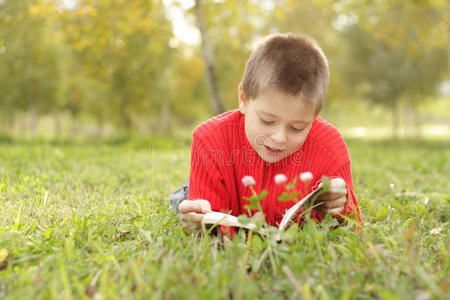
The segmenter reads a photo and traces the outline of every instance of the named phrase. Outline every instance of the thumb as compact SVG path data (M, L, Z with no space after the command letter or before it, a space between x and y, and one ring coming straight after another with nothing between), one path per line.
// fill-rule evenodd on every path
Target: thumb
M212 212L211 207L211 205L209 201L201 199L202 200L198 200L196 204L198 205L199 209L198 213L199 212L200 212L204 214L210 212Z
M211 207L209 202L205 200L185 200L180 203L179 209L180 213L192 213L190 212L203 214L211 211Z
M344 179L340 178L335 178L331 179L331 188L344 188L346 187L346 183Z

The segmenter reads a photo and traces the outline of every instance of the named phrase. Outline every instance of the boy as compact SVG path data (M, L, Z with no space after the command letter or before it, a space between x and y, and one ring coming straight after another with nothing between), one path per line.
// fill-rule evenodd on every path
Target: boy
M317 116L324 103L329 80L328 64L325 56L315 41L305 36L278 34L269 37L253 51L246 65L242 82L238 87L239 109L215 117L203 123L194 130L191 154L190 180L187 200L181 202L178 208L184 225L193 222L199 226L205 213L213 211L231 212L234 216L248 213L244 207L248 202L243 198L251 195L250 187L240 181L244 176L249 175L255 179L254 188L258 193L265 188L269 193L261 204L266 220L270 225L277 226L281 220L286 209L292 206L294 201L282 202L276 200L285 188L273 180L276 174L285 174L289 183L301 173L310 172L314 175L310 181L297 180L296 190L309 192L318 186L323 174L331 178L331 188L347 188L347 193L325 193L316 200L323 203L311 212L313 218L320 222L327 213L337 218L341 215L350 215L355 209L357 202L354 192L348 150L340 133L326 121ZM356 213L359 221L359 209Z

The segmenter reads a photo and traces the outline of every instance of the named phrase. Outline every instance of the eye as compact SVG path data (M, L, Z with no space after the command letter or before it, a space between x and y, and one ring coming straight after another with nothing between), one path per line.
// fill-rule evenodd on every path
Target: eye
M295 132L301 132L305 129L303 128L299 128L291 126L290 125L291 130Z
M273 121L266 120L262 118L260 118L260 119L263 124L270 125L274 123Z

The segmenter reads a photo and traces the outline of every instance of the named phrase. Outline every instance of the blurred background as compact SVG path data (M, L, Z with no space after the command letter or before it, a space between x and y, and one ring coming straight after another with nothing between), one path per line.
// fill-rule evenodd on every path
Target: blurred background
M450 135L450 0L313 0L307 1L289 0L0 0L0 137L7 138L93 139L123 134L140 135L189 136L197 124L222 111L237 108L237 87L241 79L246 60L255 44L268 34L279 32L305 33L316 39L329 59L331 79L326 106L321 115L335 125L348 137L371 138L394 138L422 137L448 140Z

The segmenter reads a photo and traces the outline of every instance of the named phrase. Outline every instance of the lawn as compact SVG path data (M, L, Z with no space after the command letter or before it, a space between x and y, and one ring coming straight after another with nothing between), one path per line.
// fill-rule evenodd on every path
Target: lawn
M266 239L255 236L249 244L242 232L225 245L222 238L214 235L193 236L184 232L176 215L168 209L168 194L182 184L189 172L189 148L175 143L138 140L77 144L77 143L20 142L0 143L0 298L9 299L53 298L60 299L265 299L336 299L449 299L450 280L449 195L448 180L450 176L450 143L442 141L349 141L355 186L365 226L358 232L347 226L330 231L331 219L320 227L308 221L301 231L293 226L285 233L283 243L276 243L272 237Z

